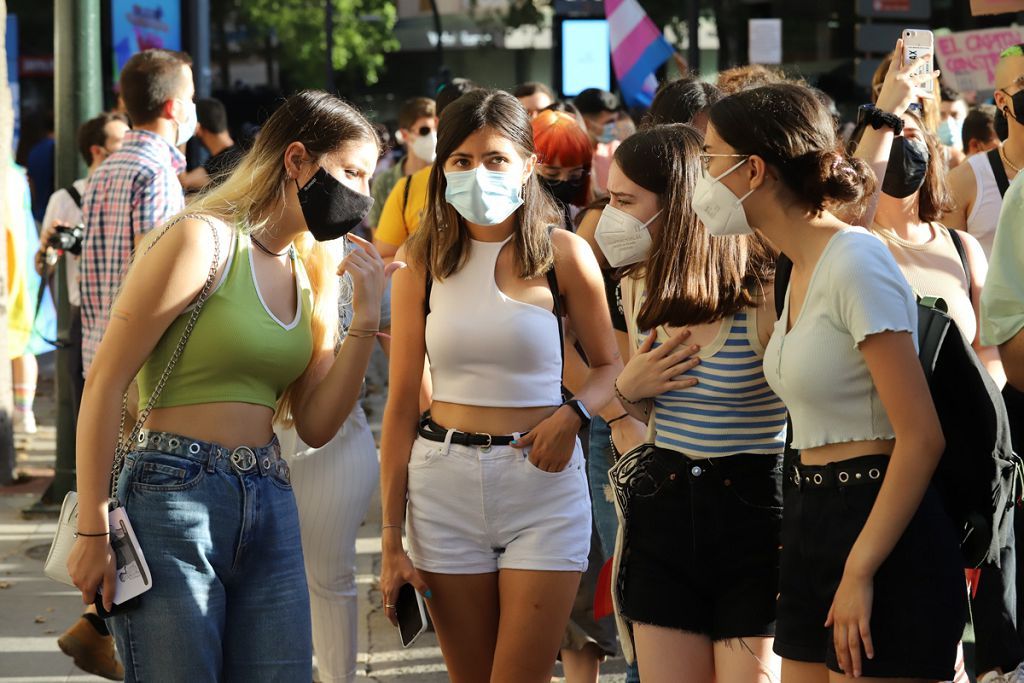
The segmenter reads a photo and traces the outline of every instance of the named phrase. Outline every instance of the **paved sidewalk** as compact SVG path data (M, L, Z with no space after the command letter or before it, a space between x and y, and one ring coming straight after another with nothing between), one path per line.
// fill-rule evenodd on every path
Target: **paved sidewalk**
M35 408L40 432L30 439L19 438L19 466L28 478L14 487L0 488L0 665L0 683L85 683L105 680L79 671L57 647L56 638L81 614L81 596L73 589L53 582L42 575L42 566L57 523L53 520L23 520L21 511L37 501L51 479L54 460L54 429L53 384L43 376ZM359 676L373 681L401 683L438 683L449 680L433 633L424 634L411 649L402 649L397 632L384 617L376 581L380 567L380 504L374 502L357 541L357 581L360 605ZM386 372L380 359L376 358L368 379L369 392L364 404L375 435L379 435ZM604 663L601 681L624 681L624 664L621 658Z
M35 409L39 432L31 437L16 436L19 471L26 475L23 482L0 490L0 615L0 682L5 683L40 683L89 682L106 680L81 672L57 647L56 639L82 613L81 595L71 588L54 582L42 575L42 568L56 525L55 520L24 520L20 511L37 502L52 478L55 449L53 383L46 364L41 362L41 373Z

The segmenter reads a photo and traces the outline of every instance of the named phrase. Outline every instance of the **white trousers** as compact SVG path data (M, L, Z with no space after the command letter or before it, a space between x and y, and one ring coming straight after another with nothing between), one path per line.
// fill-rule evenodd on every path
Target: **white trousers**
M311 603L313 643L318 662L319 680L323 683L338 681L350 682L355 681L357 658L358 614L356 582L356 538L379 481L379 462L372 434L361 406L357 404L337 435L322 448L309 448L291 430L279 434L283 452L290 465L292 483L299 511L302 544Z

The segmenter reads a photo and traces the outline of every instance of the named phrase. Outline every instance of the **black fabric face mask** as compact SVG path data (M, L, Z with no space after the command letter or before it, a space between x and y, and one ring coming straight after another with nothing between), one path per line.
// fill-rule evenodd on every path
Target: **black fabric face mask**
M1011 96L1004 90L1000 91L1012 99L1013 111L1012 116L1020 124L1024 125L1024 90L1018 91ZM1004 107L1001 111L1006 119L1010 118L1009 107Z
M538 176L542 184L553 197L566 204L571 204L577 196L582 185L582 179L570 180L553 180L542 176Z
M882 186L882 192L894 198L906 198L918 191L923 184L928 168L930 156L927 146L922 141L912 140L901 136L894 138L891 149Z
M1009 125L1005 115L1002 110L997 110L995 114L993 127L996 134L1001 142L1006 140L1009 135Z
M321 167L305 185L300 188L296 179L298 199L308 228L315 240L322 242L334 240L348 233L358 225L368 213L374 202L374 198L359 193L345 186Z

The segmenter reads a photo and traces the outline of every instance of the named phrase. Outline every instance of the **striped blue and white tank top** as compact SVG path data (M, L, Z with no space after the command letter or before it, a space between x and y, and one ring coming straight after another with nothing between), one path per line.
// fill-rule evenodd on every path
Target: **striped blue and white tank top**
M767 383L763 371L764 349L758 337L755 309L748 309L725 319L715 340L699 351L700 364L686 374L699 380L696 386L663 394L654 399L655 445L680 452L690 457L720 457L745 453L778 455L784 451L786 432L786 407ZM655 346L667 340L667 332L660 327Z

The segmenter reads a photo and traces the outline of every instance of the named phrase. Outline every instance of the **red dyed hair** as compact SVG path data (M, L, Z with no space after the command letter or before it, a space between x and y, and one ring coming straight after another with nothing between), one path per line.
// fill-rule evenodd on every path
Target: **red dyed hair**
M593 149L589 136L579 125L573 116L564 112L546 110L539 113L532 123L535 148L539 163L558 166L563 168L581 166L585 169L585 176L579 192L572 203L578 206L584 206L589 202L590 192L590 171L592 163Z

